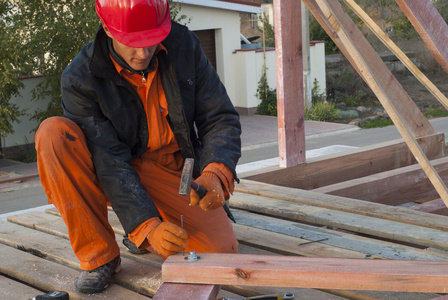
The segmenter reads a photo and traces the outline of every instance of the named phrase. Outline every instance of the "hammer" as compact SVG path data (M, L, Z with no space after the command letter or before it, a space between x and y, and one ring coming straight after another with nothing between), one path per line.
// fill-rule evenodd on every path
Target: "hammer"
M194 166L194 159L192 158L187 158L185 161L181 177L180 185L179 190L179 194L189 196L190 194L190 188L192 188L198 195L201 200L205 195L206 195L207 191L205 188L198 184L193 180L192 179L193 170Z
M201 200L206 194L207 190L192 179L194 163L194 158L186 158L183 169L180 182L179 193L181 195L190 196L190 188L194 190L198 195ZM226 203L223 207L229 217L235 224L236 222Z

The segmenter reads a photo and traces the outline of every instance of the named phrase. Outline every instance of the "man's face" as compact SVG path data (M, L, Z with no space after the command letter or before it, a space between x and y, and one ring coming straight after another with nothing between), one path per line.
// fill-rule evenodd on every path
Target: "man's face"
M119 56L133 69L139 71L144 70L149 64L155 52L157 45L145 48L135 48L129 47L119 42L113 38L109 31L105 26L104 28L106 33L112 40L114 49Z

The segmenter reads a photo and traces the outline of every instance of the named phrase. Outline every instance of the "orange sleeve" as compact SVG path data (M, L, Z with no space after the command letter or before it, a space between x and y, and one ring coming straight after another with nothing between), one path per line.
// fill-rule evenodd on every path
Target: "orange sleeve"
M142 223L138 226L130 233L128 235L129 240L135 244L139 249L145 249L149 247L150 246L147 240L147 237L151 231L161 223L161 221L159 217L156 217L149 219Z
M228 200L229 199L231 194L233 194L234 190L234 177L233 173L228 167L221 163L212 163L208 165L207 165L203 171L204 172L211 172L215 174L220 178L224 192L225 199Z

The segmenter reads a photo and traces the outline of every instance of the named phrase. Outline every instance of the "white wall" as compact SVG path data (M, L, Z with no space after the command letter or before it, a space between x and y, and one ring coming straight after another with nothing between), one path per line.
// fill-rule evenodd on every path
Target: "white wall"
M263 50L247 49L242 50L238 50L234 52L233 62L235 67L236 72L234 78L236 93L240 96L234 99L234 106L241 108L254 108L258 106L260 102L256 95L258 83L263 73L264 65L264 55ZM275 66L275 50L266 50L266 64L267 72L266 70L268 84L271 89L275 89L276 85Z
M310 48L310 60L311 82L311 89L314 85L314 81L316 78L320 89L319 94L326 94L326 75L325 52L325 43L322 41L312 41Z
M215 29L216 56L217 70L219 77L226 87L230 97L233 102L236 96L234 85L233 74L235 73L234 66L232 62L233 56L232 54L234 50L240 48L240 25L239 12L237 11L226 10L183 4L181 10L181 15L186 15L187 18L192 17L191 22L187 24L190 30L204 30Z
M22 82L24 83L25 87L21 90L19 95L12 97L10 102L17 105L20 108L28 108L27 114L28 112L29 116L19 117L20 123L13 123L13 126L15 133L9 136L2 139L2 144L3 148L16 146L25 144L27 139L29 144L34 142L34 132L30 133L31 130L35 128L38 124L38 122L30 120L31 115L33 115L36 109L39 108L44 110L49 102L41 100L37 101L31 101L32 95L31 96L32 89L34 89L39 83L43 81L43 77L33 77L31 78L23 79Z
M234 78L235 84L235 89L239 97L233 99L233 103L236 107L241 108L255 110L261 101L255 96L259 81L263 72L264 58L263 50L245 49L235 51L233 59L234 67L236 71ZM312 42L310 46L311 89L313 86L314 79L317 79L320 89L320 93L326 94L326 78L324 42ZM267 77L269 88L276 89L276 75L275 50L266 50L266 57Z

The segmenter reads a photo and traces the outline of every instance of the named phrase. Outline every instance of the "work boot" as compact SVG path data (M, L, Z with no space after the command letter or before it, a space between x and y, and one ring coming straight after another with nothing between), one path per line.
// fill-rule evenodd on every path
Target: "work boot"
M88 271L82 270L80 274L75 281L75 286L79 292L84 293L100 293L108 287L111 282L113 275L121 270L121 260L119 254L115 259L110 262L103 265L95 269Z
M133 254L138 254L136 255L149 253L149 251L145 249L139 249L133 242L129 240L128 236L123 236L123 240L122 241L125 246L129 252L130 252Z

